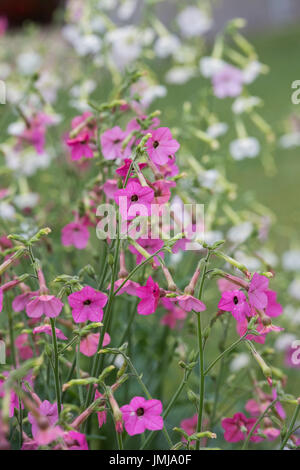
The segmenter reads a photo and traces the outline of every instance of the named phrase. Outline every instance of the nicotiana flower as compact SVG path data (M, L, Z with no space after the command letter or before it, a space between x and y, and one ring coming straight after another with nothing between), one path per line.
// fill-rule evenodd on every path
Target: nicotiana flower
M200 36L205 33L211 28L212 24L212 20L208 17L206 13L195 6L188 6L180 12L177 18L177 22L179 26L182 35L187 38Z
M173 138L170 130L166 127L161 127L151 132L151 137L147 140L146 148L149 156L154 163L160 165L165 165L168 161L169 155L174 155L179 148L180 148L180 144Z
M100 335L100 333L91 333L81 339L80 344L80 352L86 356L89 357L93 356L97 351L99 343ZM103 347L107 346L110 342L111 341L110 337L108 333L105 333L103 341L102 346Z
M225 440L233 443L241 441L245 439L253 427L256 422L256 418L248 418L242 413L237 413L231 418L224 418L221 422L223 428L225 432L224 435ZM256 435L258 428L256 428L254 434L250 437L251 442L259 442L263 439Z
M81 133L76 137L72 139L68 139L67 141L67 145L71 148L71 159L75 161L80 159L84 157L87 158L93 158L94 154L93 150L90 145L90 137L88 133Z
M141 300L138 305L137 310L140 315L149 315L154 313L157 307L159 300L160 296L160 292L159 285L153 281L152 277L150 276L147 281L146 285L144 286L137 287L136 294Z
M236 139L230 143L230 153L232 157L236 160L242 160L246 158L254 158L259 154L260 150L260 143L256 138L252 137L244 137L246 138Z
M137 243L142 247L151 255L155 253L157 251L163 248L164 244L164 242L158 238L159 239L149 238L141 238L136 240ZM130 252L136 255L136 264L140 264L141 262L145 260L145 259L141 253L133 246L129 244L129 248ZM152 260L152 265L156 267L160 266L159 265L159 261L156 255ZM163 259L164 257L164 253L162 250L159 254L159 256Z
M226 64L223 60L216 58L208 56L205 56L200 59L199 66L201 74L205 77L208 78L212 77L218 73Z
M122 414L126 431L130 436L142 434L146 429L152 431L161 430L163 427L163 419L161 415L162 411L162 405L161 401L154 399L147 400L142 397L136 396L131 400L129 404L121 407Z
M113 160L117 158L124 158L130 156L131 151L128 145L124 150L122 147L124 139L127 137L128 133L123 131L119 126L116 126L107 130L102 134L100 139L101 141L101 146L103 155L106 160Z
M35 327L33 330L33 334L37 334L44 333L50 336L52 336L52 329L50 325L49 324L46 324ZM66 340L68 339L59 328L55 328L56 337L62 340Z
M40 416L38 419L32 412L28 412L28 420L32 426L32 434L34 439L38 445L46 445L55 440L63 435L63 432L60 427L54 425L58 422L58 416L57 405L56 403L52 404L47 400L45 400L39 405L38 412ZM45 422L44 420L43 423L41 418L45 418Z
M154 44L154 51L157 57L161 58L165 58L171 55L175 54L180 45L180 41L178 37L174 35L170 34L159 37Z
M191 295L187 294L182 294L184 295L179 295L175 297L170 297L170 301L175 302L177 302L180 307L184 310L188 312L192 311L193 310L196 312L200 312L206 310L206 306L205 305L202 301Z
M39 295L33 298L26 306L26 311L27 315L31 318L39 318L43 315L52 318L57 317L60 313L64 304L63 304L61 300L52 295L46 295L42 294L44 295Z
M235 290L231 291L226 291L222 293L222 296L219 302L218 307L220 310L227 311L231 312L235 319L239 322L243 321L247 317L251 315L251 310L246 298L245 294L240 290Z
M212 78L214 92L215 96L222 99L228 97L235 97L240 95L242 91L243 85L243 75L240 69L230 65L226 64L224 67L214 74Z
M142 186L137 179L129 179L126 187L122 189L116 190L114 197L116 202L119 206L119 209L123 220L130 220L134 218L139 214L145 216L149 216L151 204L154 198L154 193L153 189L147 186Z
M61 235L61 241L64 246L73 246L78 249L83 249L87 246L90 235L87 225L84 221L79 220L70 223L63 227Z
M248 293L249 301L252 306L259 309L263 309L267 307L268 301L268 295L267 295L269 283L269 279L266 277L255 272L249 284Z
M87 440L85 434L73 430L66 432L63 436L64 442L67 447L68 450L89 450Z
M75 323L80 323L84 322L88 320L95 322L100 322L103 317L103 308L106 304L108 299L107 295L89 286L86 286L80 290L69 295L68 298L69 304L72 310L73 320L74 318Z

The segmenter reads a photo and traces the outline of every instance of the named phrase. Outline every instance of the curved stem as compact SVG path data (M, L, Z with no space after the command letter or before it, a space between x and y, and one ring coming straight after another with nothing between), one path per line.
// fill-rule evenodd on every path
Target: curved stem
M300 409L300 403L298 403L297 407L296 407L292 418L288 429L284 439L281 446L280 450L283 450L285 446L293 431L294 426L298 416Z
M270 409L274 406L277 401L277 398L270 403L270 404L259 417L251 429L246 439L242 448L242 450L246 450L250 441L250 440L256 429L259 425Z
M206 376L210 370L214 367L219 360L220 360L228 353L244 340L248 334L248 330L247 332L230 346L221 353L207 368L204 372L204 376Z
M59 369L59 362L57 342L55 327L55 320L51 317L50 320L52 331L52 335L54 354L54 374L55 384L57 403L58 415L60 415L61 411L61 395L60 390Z

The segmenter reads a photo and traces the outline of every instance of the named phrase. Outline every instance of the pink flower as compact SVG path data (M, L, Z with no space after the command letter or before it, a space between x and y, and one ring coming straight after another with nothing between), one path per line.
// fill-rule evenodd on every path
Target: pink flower
M83 157L88 158L93 158L94 156L93 150L90 146L89 141L90 137L88 133L82 133L73 139L69 139L67 140L67 144L71 149L71 159L74 161L79 160Z
M128 280L116 295L118 296L119 295L123 294L124 292L132 296L136 296L136 289L139 287L141 287L140 284L136 283L135 281L129 280ZM114 285L114 289L115 291L123 284L124 280L124 279L121 278L116 281Z
M137 310L140 315L149 315L154 313L157 307L160 296L160 292L159 285L153 281L152 277L150 275L145 286L141 286L136 289L136 294L141 300L138 305Z
M242 291L238 290L231 291L224 291L218 305L218 308L223 311L231 312L235 319L239 322L243 321L247 316L250 316L251 312L250 308L247 302L246 296Z
M24 293L23 293L15 297L12 303L12 307L15 312L19 312L24 310L25 309L27 304L31 301L34 296L38 295L38 291L32 291L34 292L29 291Z
M108 299L107 295L101 292L96 290L89 286L87 286L82 289L69 295L68 300L70 305L72 309L72 313L75 323L79 323L84 322L88 320L98 322L102 321L103 315L103 308L106 304Z
M265 276L254 273L249 285L248 295L250 304L254 307L259 309L263 309L267 307L268 301L268 297L267 293L268 289L269 281Z
M175 176L179 173L179 169L177 165L176 164L176 159L174 155L169 155L168 157L168 161L163 165L157 165L158 168L160 173L166 178L170 178Z
M226 291L231 291L236 290L237 286L237 285L230 281L226 279L222 278L217 280L217 284L220 291L222 293Z
M151 203L154 197L154 191L149 186L144 187L135 179L129 179L126 188L117 190L114 195L116 203L119 207L121 215L124 220L130 220L136 217L139 213L146 216L150 215L150 211Z
M4 35L8 27L8 21L7 17L3 16L0 16L0 37Z
M264 344L266 339L266 333L267 332L263 333L264 327L261 322L258 322L258 324L256 327L256 331L261 334L257 335L249 334L246 337L247 340L254 341L260 344ZM246 318L243 321L237 322L236 326L238 334L242 337L246 332L248 327L248 322Z
M233 66L229 65L225 65L223 68L213 75L212 79L214 92L215 96L219 98L232 97L236 97L240 95L242 91L243 85L243 75L241 70Z
M161 401L155 399L147 400L142 397L136 396L131 400L129 405L125 405L120 408L122 412L125 428L127 432L130 436L141 434L147 429L151 431L160 430L163 428L163 418L160 416L162 412L162 405Z
M170 188L176 186L176 183L173 181L158 180L153 183L152 186L154 189L154 203L162 205L168 202L171 196L171 193Z
M290 368L296 368L300 369L300 350L299 345L297 341L294 342L296 343L293 343L286 349L285 354L285 365Z
M89 450L87 442L85 435L76 431L71 430L64 434L63 439L64 437L64 441L68 448L68 450Z
M147 151L151 159L155 164L160 165L165 165L168 161L170 155L174 155L176 151L180 148L180 144L173 138L169 128L165 127L161 127L151 132L152 136L148 140L146 146Z
M46 324L35 327L33 330L33 334L37 334L44 333L50 336L52 336L52 329L50 325L49 324ZM59 328L55 328L56 337L62 340L66 340L68 339Z
M184 294L176 297L172 297L169 299L173 302L178 302L178 304L181 308L187 312L189 312L193 310L196 312L200 312L206 310L206 307L204 303L198 299L191 295L187 294Z
M231 418L224 418L221 422L222 427L225 431L224 437L227 442L231 442L233 443L238 442L244 440L251 430L253 426L256 422L256 418L248 418L242 413L237 413ZM260 442L261 438L257 435L253 434L250 441L255 442ZM257 429L254 431L257 432Z
M15 341L15 345L17 349L21 360L25 360L29 359L33 357L33 351L30 345L29 341L29 337L27 333L24 333L16 337Z
M60 313L64 304L61 301L61 300L52 295L40 295L32 299L26 306L26 311L27 315L31 318L38 318L44 315L51 318L57 317Z
M3 292L1 288L0 289L0 312L2 311L3 307Z
M265 312L269 317L276 317L282 314L283 309L282 308L281 304L279 304L276 300L277 294L275 291L269 290L266 293L268 300L267 306Z
M48 400L44 400L40 405L38 409L40 416L46 418L45 422L41 428L41 426L39 421L32 413L28 413L28 420L32 426L32 434L35 441L40 445L46 445L63 435L62 430L57 426L55 426L58 420L57 403L51 404Z
M162 318L160 323L163 325L167 325L170 329L181 328L185 319L187 315L186 311L180 308L175 306L173 309L168 311Z
M127 132L124 132L118 125L112 128L107 130L102 134L100 139L101 141L102 152L105 159L108 160L113 160L117 158L121 158L128 157L131 152L128 146L123 150L122 148L123 142L127 135Z
M103 185L102 187L103 191L108 199L114 199L114 195L115 193L118 189L118 185L117 180L112 179L108 179Z
M136 240L137 243L147 251L150 255L153 254L164 246L164 242L162 240L158 239L146 238L148 239L141 238ZM136 255L136 264L140 264L141 262L145 260L145 259L142 254L137 251L137 249L133 246L129 245L129 248L130 252ZM153 257L155 258L152 258L153 266L157 267L158 265L159 267L159 262L157 257ZM164 258L164 253L162 250L159 254L160 258Z
M84 223L77 221L79 222L72 222L66 225L62 230L62 234L61 241L64 246L74 246L78 249L82 249L86 248L90 236L89 231Z
M185 419L181 421L180 426L189 436L196 432L198 419L198 414L196 414L190 418ZM196 441L192 441L192 445L194 442ZM186 441L185 439L182 440Z
M107 416L107 415L106 411L99 411L98 413L97 411L98 423L100 429L106 422ZM100 398L103 398L104 400L104 396L96 389L95 393L95 397L94 399L96 400Z
M89 357L93 356L97 351L99 343L100 333L91 333L82 339L80 343L80 352L86 356ZM111 339L108 333L105 333L102 346L103 347L107 346L110 343Z

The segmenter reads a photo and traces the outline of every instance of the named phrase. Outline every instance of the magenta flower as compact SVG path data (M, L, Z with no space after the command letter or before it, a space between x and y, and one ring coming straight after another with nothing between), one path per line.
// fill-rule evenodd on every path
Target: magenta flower
M158 239L146 238L148 239L141 238L136 240L137 243L147 251L150 255L153 254L164 246L164 242L162 240ZM136 264L140 264L141 262L145 260L145 259L141 253L137 251L137 249L133 246L129 245L129 248L130 252L136 255ZM152 260L153 266L158 267L160 264L158 258L155 256ZM163 259L164 257L164 253L162 250L159 254L159 256Z
M190 436L196 432L198 420L198 414L196 414L190 418L187 418L181 421L180 426L186 433ZM194 445L195 443L195 441L191 441L191 444ZM182 440L185 442L186 442L186 440L183 436Z
M160 296L160 292L159 285L153 281L152 277L150 275L145 286L141 286L136 289L136 294L141 300L138 305L137 310L140 315L149 315L154 313L157 307L159 300Z
M175 306L175 307L167 312L161 319L160 323L163 325L167 325L170 329L181 328L183 325L184 320L186 319L187 313L186 311L180 308Z
M108 200L109 199L114 199L114 195L115 193L118 189L118 184L117 180L113 179L109 179L102 185L102 189Z
M98 422L99 428L100 428L106 423L107 415L106 411L105 410L97 412ZM100 398L101 398L105 399L104 395L103 395L96 389L95 393L95 397L94 399L96 400Z
M100 333L91 333L82 339L80 343L80 352L85 355L85 356L90 357L96 354L98 347L99 343ZM110 343L111 339L108 333L105 333L102 346L103 347L107 346Z
M32 299L26 306L26 312L29 318L39 318L43 315L52 318L57 317L60 313L64 304L61 301L61 300L52 295L40 295Z
M131 400L129 405L125 405L120 408L122 412L125 428L127 432L130 436L141 434L147 429L151 431L160 430L163 428L163 418L160 416L162 412L162 405L161 401L155 399L147 400L142 397L136 396Z
M151 132L152 136L148 140L146 146L147 151L151 159L155 164L160 165L165 165L168 161L170 155L174 155L176 151L180 148L180 144L174 139L172 137L171 131L166 127L161 127Z
M231 291L224 291L218 305L218 308L223 311L231 312L235 319L239 322L243 321L246 317L250 316L251 312L250 306L249 306L245 295L242 291L238 290Z
M128 173L132 160L129 158L125 158L124 160L124 164L115 171L115 173L119 176L120 176L124 181ZM139 163L138 165L140 169L140 170L148 166L147 165L146 163ZM130 175L128 176L132 176L133 172L133 170Z
M50 336L52 336L52 329L50 325L49 324L46 324L35 327L33 330L33 334L37 334L44 333ZM59 328L55 328L56 337L62 340L66 340L68 339Z
M30 345L29 341L29 337L27 333L21 333L23 334L17 336L15 340L15 345L18 351L19 356L21 360L25 360L29 359L33 357L33 351Z
M72 222L63 227L62 232L61 241L64 246L74 246L78 249L83 249L87 246L90 235L89 231L84 223L79 221L77 222Z
M263 309L267 307L268 301L268 296L267 291L268 293L269 280L265 276L254 273L249 285L248 294L250 304L254 307L259 309Z
M258 335L248 334L246 337L247 340L254 341L260 344L264 344L266 339L266 332L263 333L264 327L261 322L258 322L258 324L256 327L256 331L260 334ZM248 327L248 322L246 318L242 321L237 322L236 327L237 331L241 338L246 332Z
M136 217L138 214L147 216L150 215L150 211L151 203L154 198L154 190L147 186L143 187L136 179L132 179L128 181L126 188L117 190L114 195L115 201L119 207L120 212L123 220L130 220Z
M132 296L136 296L136 289L142 286L136 282L131 280L128 280L120 290L118 291L117 296L123 294L124 292ZM121 278L116 281L114 285L114 290L116 291L123 283L125 279L123 279Z
M72 309L72 313L75 323L79 323L84 322L88 320L96 322L100 322L103 317L103 308L106 304L108 299L107 295L101 292L96 290L89 286L86 286L80 290L69 295L68 300L70 305Z
M163 176L165 178L171 178L175 176L179 173L179 169L177 165L176 164L176 159L174 155L169 155L168 157L168 161L163 165L157 165L160 172Z
M187 294L183 294L176 297L172 297L171 296L170 301L175 302L177 302L180 307L187 312L189 312L193 310L196 312L200 312L206 310L206 307L204 303L198 299L191 295Z
M82 133L73 139L69 139L67 140L67 144L71 149L71 159L74 161L79 160L83 157L88 158L92 158L94 157L94 153L89 143L90 137L88 133Z
M266 315L270 317L276 317L282 314L283 309L282 308L281 304L279 304L276 300L277 294L275 291L269 290L266 293L268 300L267 306L265 310Z
M32 413L28 413L28 420L32 426L32 434L35 441L40 445L46 445L55 440L63 435L63 431L57 426L55 426L58 420L57 403L51 404L48 400L44 400L40 405L38 410L41 417L46 417L45 423L41 426L38 419Z
M212 79L214 92L215 96L222 99L228 97L236 97L240 95L242 91L243 85L243 75L241 70L233 66L226 64L223 68L213 75Z
M248 418L242 413L237 413L231 418L225 418L220 422L225 432L224 435L225 441L233 443L238 442L244 440L247 436L256 422L256 418ZM249 441L256 442L260 442L262 439L254 433L251 437ZM257 433L257 427L255 431Z
M128 157L131 152L129 145L123 151L122 146L124 140L127 136L127 132L125 132L118 126L116 126L107 130L102 134L100 139L101 141L101 146L103 155L106 160L113 160L117 158L121 158Z
M89 450L87 442L86 437L85 435L76 431L71 430L64 434L63 438L65 443L67 446L68 450Z

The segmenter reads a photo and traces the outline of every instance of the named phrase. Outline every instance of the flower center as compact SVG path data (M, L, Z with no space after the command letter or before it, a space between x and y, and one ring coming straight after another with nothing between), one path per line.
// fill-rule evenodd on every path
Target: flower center
M120 143L122 141L119 139L115 139L113 142L115 145Z
M153 144L153 148L155 148L155 149L159 146L159 142L158 141L154 141Z
M88 299L84 301L83 304L86 305L90 305L91 304L91 300Z
M140 407L140 409L139 407L136 411L137 416L143 416L144 414L144 409Z
M137 202L138 200L138 196L136 195L132 195L131 198L132 203L133 202Z
M234 296L233 301L236 306L238 303L238 297L236 296Z

